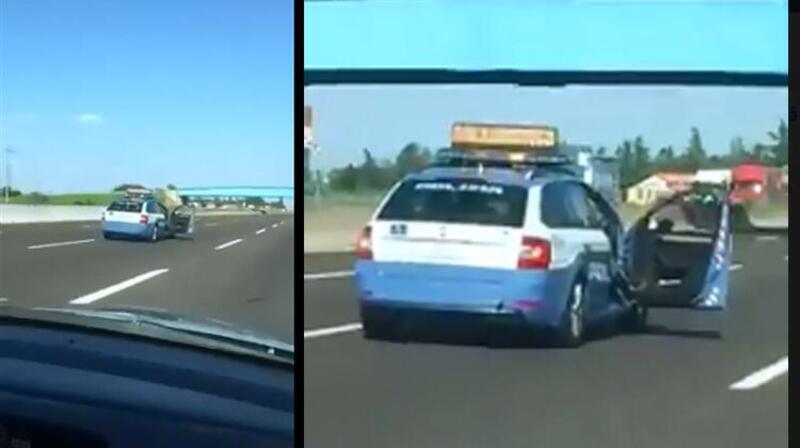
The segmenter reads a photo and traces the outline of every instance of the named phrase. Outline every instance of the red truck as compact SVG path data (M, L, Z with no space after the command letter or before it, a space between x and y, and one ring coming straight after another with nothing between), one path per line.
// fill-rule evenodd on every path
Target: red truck
M754 163L744 163L733 168L731 174L731 189L730 198L732 203L753 202L775 199L783 192L784 188L782 177L782 171L778 168L768 167Z

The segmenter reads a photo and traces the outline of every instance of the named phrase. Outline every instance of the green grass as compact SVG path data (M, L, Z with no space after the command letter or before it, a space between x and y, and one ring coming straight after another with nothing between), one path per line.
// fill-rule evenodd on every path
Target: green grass
M80 202L85 205L97 205L104 206L110 204L118 195L111 193L80 193L76 194L69 194L47 195L47 202L42 202L28 194L9 198L9 202L15 204L35 204L58 205L76 205L76 202Z

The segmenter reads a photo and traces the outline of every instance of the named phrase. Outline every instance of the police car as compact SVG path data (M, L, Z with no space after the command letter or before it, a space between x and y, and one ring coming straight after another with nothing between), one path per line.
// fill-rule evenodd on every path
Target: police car
M627 230L608 199L554 163L526 161L526 153L502 151L461 151L460 155L402 180L388 193L357 241L354 270L364 334L368 338L395 338L403 324L427 318L464 321L478 329L505 327L547 331L554 334L559 345L573 347L581 345L587 329L609 323L635 330L644 330L649 307L675 307L702 310L724 310L726 306L731 249L728 205L724 195L714 204L713 219L698 228L685 215L691 207L680 194L649 211Z
M129 238L149 240L155 242L163 238L189 235L193 234L194 215L187 206L176 206L169 209L148 190L128 190L123 198L116 200L110 204L101 217L102 223L102 231L105 239Z

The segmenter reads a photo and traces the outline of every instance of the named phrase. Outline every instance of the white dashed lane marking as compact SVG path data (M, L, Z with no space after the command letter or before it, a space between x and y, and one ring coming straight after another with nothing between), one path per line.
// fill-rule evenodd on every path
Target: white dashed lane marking
M312 330L304 331L303 339L309 339L316 338L350 332L358 331L362 329L362 323L351 323L343 325Z
M764 368L759 370L736 382L730 385L730 390L745 391L755 389L767 383L780 376L788 373L789 361L787 356L782 358L778 361Z
M68 303L81 305L91 303L141 283L169 271L170 270L165 268L151 271L137 276L114 285L108 287L87 295L72 300Z
M90 243L95 241L95 239L86 239L82 240L70 241L63 242L51 243L43 244L28 246L28 249L32 250L36 250L40 249L57 247L68 246L82 244Z
M243 241L243 239L239 238L241 239L236 239L220 245L216 247L215 246L215 250L222 250L237 244Z
M775 235L761 235L756 237L756 241L766 242L769 241L778 241L779 237Z
M335 272L311 273L304 274L304 280L315 280L326 279L341 278L350 277L354 275L353 271L339 271Z
M260 229L255 232L257 236L258 235L259 235L265 232L266 230L266 228L262 228Z

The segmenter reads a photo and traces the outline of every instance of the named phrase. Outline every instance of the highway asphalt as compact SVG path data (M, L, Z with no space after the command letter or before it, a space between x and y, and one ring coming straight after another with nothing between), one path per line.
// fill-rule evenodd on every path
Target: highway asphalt
M156 243L103 240L99 222L0 225L0 300L7 305L60 307L79 306L133 306L157 308L190 316L215 318L237 326L262 331L289 343L294 341L294 221L291 215L253 215L249 216L198 216L194 240L163 240ZM76 298L89 302L82 305L70 304Z
M368 342L362 338L350 271L352 258L346 254L306 255L304 261L304 438L306 447L606 447L610 448L735 447L788 447L788 239L784 236L736 235L729 310L723 314L663 309L652 314L647 334L603 336L575 350L536 348L488 348L478 344Z

